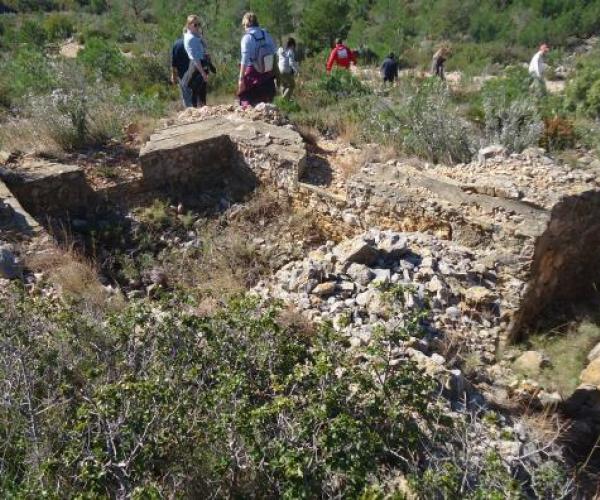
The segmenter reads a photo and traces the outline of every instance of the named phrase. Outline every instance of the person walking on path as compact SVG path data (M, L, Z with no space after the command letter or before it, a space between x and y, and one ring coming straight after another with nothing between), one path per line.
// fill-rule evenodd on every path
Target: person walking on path
M450 49L445 46L441 46L435 53L433 57L432 63L432 67L431 71L432 75L439 77L441 80L445 80L444 65L450 55Z
M399 66L394 53L392 52L385 58L381 67L381 72L383 79L383 84L390 83L392 86L399 75Z
M184 46L190 62L189 67L182 79L182 84L186 85L192 90L192 106L199 107L206 105L206 88L208 80L208 74L204 68L203 63L207 58L205 44L201 36L200 27L200 20L198 16L194 15L190 15L187 19L183 38Z
M188 108L193 106L192 99L192 90L186 85L182 84L183 77L188 70L190 63L189 58L184 46L183 37L180 37L173 45L171 53L171 81L173 85L178 85L180 89L184 107Z
M245 31L241 41L241 61L237 95L242 106L254 106L261 102L272 102L276 93L274 66L275 61L276 47L269 33L264 29L260 28L257 16L252 12L248 12L243 16L242 25Z
M295 78L299 71L299 69L295 54L296 42L294 38L289 38L285 47L279 47L278 52L279 84L282 95L285 99L291 99L295 86Z
M533 81L533 85L535 85L538 91L543 95L546 93L546 87L544 77L545 66L544 57L550 50L548 45L544 43L540 46L538 51L531 60L529 66L529 73Z
M328 74L330 73L334 65L338 66L345 69L349 69L351 64L356 64L356 57L353 51L350 50L347 45L344 44L342 39L337 39L335 47L333 48L327 61L326 68Z

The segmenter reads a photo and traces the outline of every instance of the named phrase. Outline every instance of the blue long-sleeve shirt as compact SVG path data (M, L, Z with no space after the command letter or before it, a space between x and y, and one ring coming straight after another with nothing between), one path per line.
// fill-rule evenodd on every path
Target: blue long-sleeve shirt
M267 31L259 27L249 27L241 40L241 64L246 67L251 65L255 62L260 45L264 35L265 41L264 42L274 55L276 52L276 47L271 37Z
M184 35L184 46L190 60L200 63L205 57L205 50L203 42L201 37L188 31Z

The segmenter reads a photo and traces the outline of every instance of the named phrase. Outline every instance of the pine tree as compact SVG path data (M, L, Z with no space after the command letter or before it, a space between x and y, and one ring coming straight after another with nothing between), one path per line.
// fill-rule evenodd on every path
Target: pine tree
M350 4L348 0L314 0L308 4L303 16L303 20L300 31L304 44L311 50L320 50L331 47L337 37L345 38L350 28L351 24L349 17L350 11Z

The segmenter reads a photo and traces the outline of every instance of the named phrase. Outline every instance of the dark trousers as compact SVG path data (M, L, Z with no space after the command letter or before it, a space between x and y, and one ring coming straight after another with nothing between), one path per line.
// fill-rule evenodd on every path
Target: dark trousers
M195 86L191 89L192 91L192 107L201 107L206 105L207 97L207 86L206 82L202 81L200 85Z

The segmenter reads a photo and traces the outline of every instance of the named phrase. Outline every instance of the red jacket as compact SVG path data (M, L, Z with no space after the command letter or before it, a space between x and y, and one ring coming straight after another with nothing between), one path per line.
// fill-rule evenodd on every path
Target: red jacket
M348 48L345 44L337 44L332 50L328 59L326 68L329 73L335 63L336 64L341 67L348 69L352 63L356 64L356 57L353 51Z

